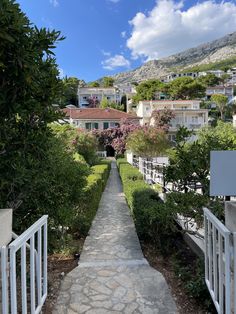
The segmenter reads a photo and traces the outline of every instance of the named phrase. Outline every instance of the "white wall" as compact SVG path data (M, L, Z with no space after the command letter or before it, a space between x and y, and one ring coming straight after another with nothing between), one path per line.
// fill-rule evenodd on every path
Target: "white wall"
M6 245L11 241L12 237L12 209L0 209L0 247Z

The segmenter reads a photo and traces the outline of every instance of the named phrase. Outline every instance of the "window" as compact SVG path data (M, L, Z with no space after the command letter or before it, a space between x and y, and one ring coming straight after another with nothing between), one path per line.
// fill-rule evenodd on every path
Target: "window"
M88 98L86 96L82 96L84 97L82 98L86 100Z
M85 123L85 126L86 130L98 129L98 123Z
M91 130L91 123L85 123L85 126L86 130Z
M103 125L103 129L108 129L109 127L109 122L104 122Z
M176 141L176 135L174 134L169 134L168 137L169 141L174 142Z

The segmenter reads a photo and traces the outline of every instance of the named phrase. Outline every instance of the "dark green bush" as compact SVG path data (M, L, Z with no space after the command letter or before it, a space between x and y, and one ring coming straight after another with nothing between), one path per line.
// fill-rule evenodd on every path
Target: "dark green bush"
M158 245L164 236L173 235L171 231L174 222L172 209L169 206L169 204L163 203L159 197L157 192L144 182L143 177L138 170L126 162L125 159L118 159L117 163L122 182L125 195L132 214L133 216L137 231L140 238L147 238Z
M87 178L87 184L83 191L84 192L82 198L78 207L78 210L74 222L73 231L78 232L80 236L83 235L87 235L87 234L97 210L99 203L109 175L111 166L110 162L102 161L103 164L91 167L92 172Z

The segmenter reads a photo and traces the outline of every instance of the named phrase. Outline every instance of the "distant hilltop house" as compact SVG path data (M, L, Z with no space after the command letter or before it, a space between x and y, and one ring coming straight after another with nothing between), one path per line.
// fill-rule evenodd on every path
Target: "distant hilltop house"
M199 77L206 76L209 74L212 74L221 79L226 74L228 74L229 77L226 80L226 85L233 84L235 84L236 82L236 68L231 68L233 69L230 69L226 72L222 70L218 69L219 70L211 70L196 72L190 72L192 71L186 72L178 72L174 73L174 72L168 74L161 77L160 76L160 80L164 83L168 83L178 78L183 77L190 77L194 79Z
M119 89L115 87L106 87L108 88L102 87L79 87L78 90L78 104L80 108L95 108L99 107L100 101L104 98L111 102L118 104L120 104L122 95Z
M227 73L230 77L228 81L229 84L235 85L236 83L236 68L232 68L231 70L230 68L227 72Z
M63 111L66 116L66 120L72 125L79 128L87 130L100 129L100 130L104 129L113 128L119 126L122 120L127 120L138 125L140 118L134 115L114 109L110 108L103 109L101 108L78 108L67 106Z
M196 72L181 72L179 73L171 73L165 76L162 76L160 79L163 83L167 83L172 81L178 78L183 77L189 77L194 78L198 77L198 73Z
M153 101L140 101L136 109L137 116L141 118L140 122L142 126L143 125L153 125L154 121L153 122L152 114L154 110L161 110L168 109L172 110L175 116L171 121L169 127L169 136L170 140L175 141L175 135L179 127L183 126L191 130L197 131L202 127L208 124L208 109L200 109L200 100L155 100Z
M229 85L231 86L219 86L207 87L206 92L206 100L210 100L212 95L216 94L220 94L224 95L228 97L228 102L231 102L233 100L234 96L234 90L233 85Z

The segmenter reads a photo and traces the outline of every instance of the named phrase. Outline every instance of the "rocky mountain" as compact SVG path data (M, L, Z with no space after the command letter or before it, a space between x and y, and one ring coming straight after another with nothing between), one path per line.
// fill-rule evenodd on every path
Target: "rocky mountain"
M137 82L148 79L155 78L160 78L172 72L180 71L184 71L196 66L200 66L206 64L210 64L215 63L235 57L235 64L236 62L236 32L225 36L217 40L204 44L198 46L168 57L162 59L149 61L140 67L134 70L121 73L114 76L115 82L117 84L125 83L130 82Z

